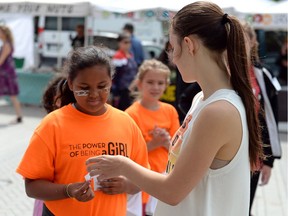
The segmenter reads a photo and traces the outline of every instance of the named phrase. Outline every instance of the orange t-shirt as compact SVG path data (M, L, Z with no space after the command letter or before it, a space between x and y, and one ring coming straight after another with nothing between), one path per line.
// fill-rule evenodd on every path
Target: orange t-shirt
M146 143L152 140L152 136L150 133L155 127L155 126L166 129L169 133L172 138L174 134L180 126L177 110L171 105L163 102L159 102L160 106L158 110L151 110L147 109L141 105L137 100L130 107L125 110L134 120L140 129L146 142ZM164 147L159 147L148 152L149 163L152 170L161 173L165 172L166 167L168 159L168 150ZM148 197L147 195L144 195L142 199L143 199L143 203L147 203Z
M85 181L84 177L87 173L85 163L88 158L93 156L105 154L114 155L123 155L128 157L137 163L145 167L149 167L146 144L140 130L131 118L127 114L108 105L107 111L102 116L91 116L78 111L70 104L59 109L47 115L36 129L32 137L29 145L16 171L25 178L34 179L46 179L55 183L66 184ZM45 201L46 206L53 214L58 216L99 215L111 216L120 215L126 215L126 210L127 198L125 193L117 195L108 195L96 190L94 199L88 202L79 202L74 199L66 199L51 201Z
M130 107L125 110L134 120L140 129L146 142L146 143L152 140L152 136L150 133L155 127L155 126L166 129L169 133L172 138L174 134L180 126L178 114L175 108L171 105L163 102L159 102L160 106L158 110L149 110L145 108L137 101L133 103ZM165 171L167 163L168 157L168 150L164 147L160 147L148 152L149 162L152 170L162 173Z

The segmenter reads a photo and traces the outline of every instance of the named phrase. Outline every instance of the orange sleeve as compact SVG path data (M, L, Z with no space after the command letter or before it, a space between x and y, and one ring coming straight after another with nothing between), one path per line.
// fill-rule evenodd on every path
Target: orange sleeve
M26 178L33 179L46 179L52 181L54 178L54 154L53 149L48 147L46 142L42 139L40 135L39 136L39 128L43 128L41 130L45 130L45 125L44 127L40 126L34 133L30 141L30 143L18 167L16 171L24 177ZM47 129L44 133L49 133Z
M134 120L138 127L139 127L140 123L138 120L137 113L137 106L135 103L133 104L125 110L126 114L127 112L129 116Z

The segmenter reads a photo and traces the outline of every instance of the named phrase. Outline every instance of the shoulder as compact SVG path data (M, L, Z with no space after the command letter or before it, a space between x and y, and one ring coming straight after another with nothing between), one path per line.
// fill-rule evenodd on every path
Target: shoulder
M206 146L207 143L214 144L208 148L214 148L216 153L219 149L228 144L233 144L231 146L238 143L239 133L241 133L241 128L243 128L240 115L236 107L229 102L224 100L219 100L205 106L200 112L195 120L193 125L193 129L191 134L197 140L199 140L199 144ZM226 157L230 159L230 156Z
M123 121L131 122L130 121L132 120L130 116L126 111L125 109L125 112L116 108L115 108L111 106L110 108L111 110L112 116L113 114L113 119L123 123Z
M5 42L2 47L2 53L9 54L13 51L13 48L11 44L7 42Z
M124 52L117 51L113 57L112 59L112 63L117 67L121 67L127 65L128 61L127 57L122 53Z
M44 117L42 121L42 123L47 125L48 127L49 125L51 126L56 124L59 120L60 119L61 119L66 115L70 116L72 115L68 110L68 106L70 105L66 105L49 113L45 116Z
M141 41L136 37L134 35L131 39L132 42L139 45L142 45Z
M136 101L130 105L125 111L125 112L129 112L128 113L135 110L138 110L139 108L140 107L138 102Z
M198 117L195 122L196 123L201 127L206 130L210 132L214 131L218 131L227 132L232 128L230 127L238 123L239 123L240 116L238 108L233 104L230 102L226 100L218 100L216 101L211 103L204 107L202 111L200 112Z
M123 52L122 52L118 50L119 51L116 51L113 57L113 59L119 59L126 58L126 57Z
M281 86L277 78L265 67L257 68L259 67L254 67L255 74L256 73L261 74L261 75L264 79L265 83L265 87L268 88L269 91L274 89L276 92L280 90L281 90ZM259 81L259 78L256 79Z
M177 112L175 107L172 105L168 103L164 102L161 101L160 104L163 109L168 110L174 112L174 111Z
M54 111L49 113L45 116L43 118L38 126L35 131L40 134L44 133L49 134L50 134L54 131L57 126L59 122L59 111L57 110Z
M139 113L141 112L141 106L138 102L134 102L131 106L126 109L125 112L129 114L129 116L131 116L135 121L135 119L140 117Z
M128 134L128 131L131 131L133 133L138 133L138 127L133 117L136 116L130 113L125 112L121 110L115 109L117 108L112 107L113 117L111 121L113 121L113 125L115 122L116 124L118 123L121 125L122 129L126 131Z

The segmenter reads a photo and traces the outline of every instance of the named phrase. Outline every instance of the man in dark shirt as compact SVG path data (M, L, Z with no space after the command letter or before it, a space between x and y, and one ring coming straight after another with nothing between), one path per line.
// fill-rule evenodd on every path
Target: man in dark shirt
M80 24L82 25L77 25L76 30L77 34L74 38L70 38L72 42L71 45L75 51L76 48L83 47L84 45L85 38L84 33L84 25Z
M133 33L134 33L134 26L130 23L128 23L124 25L123 30L125 33L129 33L131 36L131 50L130 50L133 55L134 58L139 68L144 59L144 53L142 45L140 40L139 40L135 37Z

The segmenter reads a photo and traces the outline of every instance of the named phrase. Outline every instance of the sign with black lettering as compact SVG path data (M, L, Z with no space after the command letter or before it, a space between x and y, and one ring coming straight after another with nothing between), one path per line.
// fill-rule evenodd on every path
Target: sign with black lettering
M25 2L21 3L0 3L0 14L3 13L14 13L36 15L57 16L82 16L89 15L91 7L89 3L65 4L48 4L34 3Z

